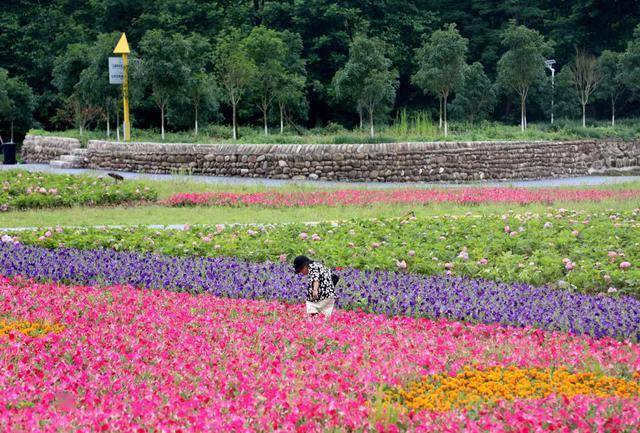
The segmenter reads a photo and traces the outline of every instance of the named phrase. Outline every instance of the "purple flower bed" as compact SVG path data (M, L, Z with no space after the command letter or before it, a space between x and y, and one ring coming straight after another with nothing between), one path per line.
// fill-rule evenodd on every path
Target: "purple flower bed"
M346 269L339 272L343 281L338 291L338 306L342 308L360 308L377 313L451 319L518 326L532 326L544 329L586 334L599 338L608 336L638 342L640 338L640 300L632 297L615 297L586 295L544 287L535 287L525 284L505 284L488 281L441 276L428 277L390 272L375 272ZM251 263L229 258L176 257L105 250L50 249L20 245L2 244L0 248L0 274L84 285L128 284L138 287L206 292L222 297L279 300L295 303L304 301L303 283L301 277L294 275L289 266L275 263Z

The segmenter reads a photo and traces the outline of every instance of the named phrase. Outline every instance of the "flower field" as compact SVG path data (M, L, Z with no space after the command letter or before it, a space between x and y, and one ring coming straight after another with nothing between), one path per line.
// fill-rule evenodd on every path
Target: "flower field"
M3 403L0 407L0 431L82 431L137 432L165 431L304 432L421 432L636 431L640 418L639 380L640 345L625 342L522 328L376 315L353 311L337 311L330 322L303 319L303 307L271 301L254 301L158 290L142 290L120 285L103 287L39 284L20 278L12 280L0 279L0 305L6 320L53 324L60 328L36 336L12 330L0 337L0 386ZM408 397L400 398L399 390L419 391L415 383L451 383L450 377L458 377L458 389L479 389L471 403L432 407L412 407ZM501 395L505 383L520 386L522 396Z
M570 291L531 286L526 284L501 284L489 281L446 276L427 277L403 273L366 271L348 268L337 271L346 283L338 287L338 308L356 309L393 316L397 315L417 317L442 318L478 323L497 323L521 327L531 327L603 337L612 337L636 342L640 341L640 299L626 296L616 297L578 294ZM304 302L304 287L302 279L292 274L290 265L275 263L251 263L229 258L215 258L173 257L151 254L117 252L110 250L78 250L65 248L50 250L44 248L5 244L0 246L0 274L80 285L106 285L127 284L137 287L183 291L194 293L206 292L220 297L284 301L288 303Z
M626 212L611 211L595 213L550 208L544 214L508 212L502 215L478 214L469 213L461 216L414 217L368 220L356 219L340 222L327 222L311 226L299 223L267 226L186 226L184 230L160 230L141 227L108 229L96 228L67 229L53 228L29 231L0 233L3 242L43 246L48 248L71 247L81 249L107 248L122 251L148 252L176 256L226 256L258 262L287 260L302 252L319 258L332 265L367 270L396 270L415 274L463 276L494 281L526 283L538 286L546 285L587 293L622 294L640 296L640 209Z
M144 208L141 212L200 212L173 207L218 206L201 212L278 212L285 207L293 212L350 217L355 206L374 213L404 205L397 218L347 219L314 223L184 225L183 229L148 227L47 227L0 231L0 432L134 432L139 433L236 432L385 433L418 432L523 433L560 432L637 433L640 425L640 192L636 190L477 188L458 189L177 194L158 203L156 191L134 182L113 183L112 179L45 175L10 170L0 174L2 210L141 202L161 204ZM341 276L334 315L328 320L305 315L305 279L292 273L291 260L300 253L322 260ZM451 202L453 215L416 216L407 205L426 205ZM508 211L486 203L549 205ZM86 208L55 211L70 216ZM161 196L176 190L160 185ZM625 200L618 210L605 208ZM557 208L560 203L577 209Z
M640 200L640 191L636 190L618 191L575 189L489 188L462 188L458 189L412 189L383 191L385 190L345 190L284 193L280 192L234 193L221 192L187 193L174 194L162 203L171 206L194 206L198 205L221 206L305 207L310 206L363 206L381 203L388 204L413 204L417 205L446 202L470 205L484 203L502 203L527 204L536 203L551 204L559 202L601 201L607 199L627 200L632 199Z
M103 177L96 177L39 173L19 170L0 171L0 183L3 187L0 191L0 211L20 210L37 208L64 207L76 205L109 205L129 202L148 201L156 201L157 195L155 191L138 183L129 181L116 184L112 179Z

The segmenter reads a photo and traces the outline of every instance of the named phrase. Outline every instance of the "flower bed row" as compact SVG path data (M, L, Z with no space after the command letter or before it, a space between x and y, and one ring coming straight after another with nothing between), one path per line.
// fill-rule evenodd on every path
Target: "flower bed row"
M270 302L224 299L163 291L136 290L126 285L100 288L0 280L0 313L24 321L57 323L64 327L59 331L34 337L17 332L0 337L0 387L3 391L3 403L0 407L1 431L90 431L132 432L141 431L232 431L236 432L413 431L419 432L580 430L594 425L615 427L616 431L631 431L640 421L640 399L636 396L604 396L599 391L573 396L570 389L541 398L511 401L496 399L480 402L471 410L459 408L443 411L421 410L411 411L387 404L380 390L403 386L422 376L460 373L469 368L505 368L567 370L578 378L571 386L580 388L582 373L593 373L605 380L632 383L640 368L640 346L632 344L525 329L514 329L491 325L468 325L442 320L434 321L337 311L329 323L304 319L303 307Z
M252 261L290 259L299 253L306 253L334 266L347 266L368 270L398 270L430 275L448 274L508 282L524 282L535 285L545 284L590 293L615 293L640 295L640 210L621 213L612 212L595 214L551 209L545 214L474 215L374 220L355 220L339 223L323 223L312 227L302 224L246 227L212 226L195 226L182 230L162 230L143 228L100 229L96 228L71 229L55 228L4 234L0 239L9 243L17 242L54 248L65 246L84 249L104 248L175 255L218 256L236 257Z
M349 268L338 271L344 283L338 287L338 307L348 309L357 309L390 315L456 319L473 322L535 327L545 329L636 341L640 340L640 300L630 297L612 297L580 294L562 290L518 284L507 285L488 281L444 276L425 277L403 273L361 271ZM305 292L302 279L292 273L291 265L272 263L252 263L230 258L182 258L150 254L128 253L105 250L50 249L6 244L0 246L0 274L77 284L96 285L129 284L138 287L172 289L191 292L206 292L222 297L275 300L297 303L303 301Z
M38 173L21 170L5 170L0 172L0 211L80 205L102 205L141 201L155 201L158 195L155 191L136 182L129 181L117 183L112 179L101 176L97 177Z
M298 192L285 193L279 192L237 193L215 192L193 193L181 193L173 195L162 203L171 206L194 206L198 205L219 206L247 206L286 207L331 206L347 206L354 205L361 206L377 204L424 204L448 202L460 204L505 203L527 204L536 203L551 204L557 202L601 201L607 199L627 200L632 199L640 200L640 190L612 191L602 190L570 189L487 188L445 189L366 190L349 190Z

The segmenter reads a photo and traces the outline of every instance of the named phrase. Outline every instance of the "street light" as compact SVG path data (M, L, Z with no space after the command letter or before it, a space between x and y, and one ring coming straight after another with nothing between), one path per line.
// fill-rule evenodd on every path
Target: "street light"
M555 60L551 59L547 60L545 60L545 64L547 68L551 71L552 93L551 98L551 124L555 123L554 122L554 95L555 91L554 87L555 75L555 69L553 66L556 62Z

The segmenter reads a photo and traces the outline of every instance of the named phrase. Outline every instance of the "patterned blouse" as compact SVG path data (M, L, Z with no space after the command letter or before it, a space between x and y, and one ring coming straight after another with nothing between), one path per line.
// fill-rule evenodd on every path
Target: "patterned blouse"
M317 302L329 298L335 297L335 288L332 279L332 274L331 270L322 264L317 262L308 264L309 268L307 290L307 302ZM319 281L318 294L318 299L313 299L313 285L314 281Z

